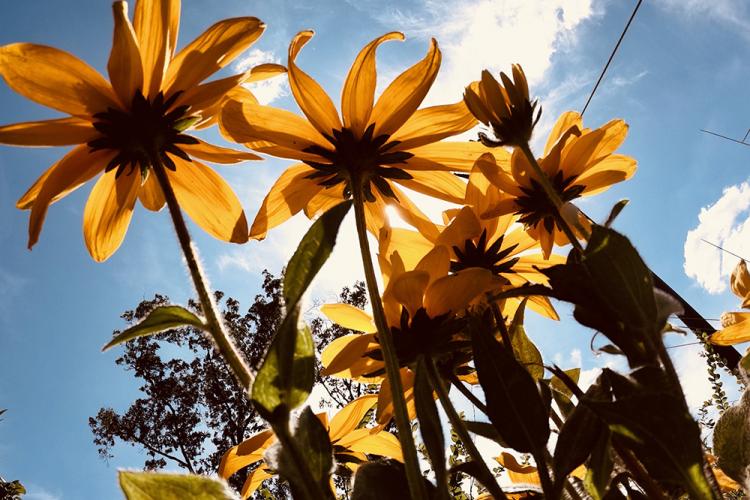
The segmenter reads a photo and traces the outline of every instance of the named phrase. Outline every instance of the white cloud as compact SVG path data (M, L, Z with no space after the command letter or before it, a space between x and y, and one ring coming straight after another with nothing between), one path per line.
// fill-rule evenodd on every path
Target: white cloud
M684 270L687 275L697 280L700 285L711 293L719 293L725 290L732 270L739 259L727 252L723 252L706 242L720 246L728 251L742 255L742 251L750 245L750 184L745 182L737 186L732 186L725 189L720 199L710 206L702 208L698 217L699 223L694 229L688 232L684 246Z
M691 21L698 21L713 20L734 29L747 38L750 28L750 4L745 0L657 0L657 4L666 10L677 13Z
M610 81L611 85L618 87L623 87L635 84L648 74L648 70L642 70L642 71L633 75L626 76L624 75L617 75L613 77Z
M275 100L288 95L288 83L285 75L281 75L262 81L244 84L252 92L261 104L265 105L269 104ZM235 71L242 72L260 64L269 63L280 63L280 59L272 52L268 51L264 51L256 48L251 50L234 64Z

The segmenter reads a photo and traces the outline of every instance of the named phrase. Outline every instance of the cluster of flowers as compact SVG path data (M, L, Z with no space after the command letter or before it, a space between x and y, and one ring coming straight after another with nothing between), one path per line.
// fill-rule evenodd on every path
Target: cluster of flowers
M634 175L636 160L615 153L627 134L627 124L616 119L597 129L584 128L579 113L565 112L555 123L540 159L532 155L528 144L539 115L520 66L499 82L488 72L467 86L464 98L455 103L419 108L441 68L441 52L433 39L424 58L395 78L376 99L376 50L381 43L404 38L395 31L373 40L359 52L344 82L339 110L320 85L294 62L313 32L299 32L289 46L287 67L266 63L241 74L206 82L206 78L226 66L260 37L266 25L252 17L220 21L176 53L179 0L138 0L132 23L125 2L114 3L114 42L107 67L109 81L79 59L58 49L24 42L0 47L0 74L12 89L32 100L71 116L64 118L0 126L0 143L27 146L75 146L20 197L17 208L30 210L29 248L37 242L48 206L98 176L84 211L83 229L86 245L95 261L107 260L122 243L137 199L149 210L158 211L173 198L195 223L216 238L237 244L266 237L267 232L302 210L310 219L351 198L364 209L367 230L377 238L383 284L382 305L394 341L407 405L413 418L414 361L422 354L438 360L442 372L454 373L465 382L477 383L462 330L468 311L493 306L501 316L512 315L520 300L491 301L496 292L530 283L546 283L540 269L563 261L551 249L586 235L589 222L569 204L581 196L597 193ZM329 304L321 309L334 323L359 332L334 341L323 354L324 374L380 385L379 395L358 399L327 423L331 439L342 453L356 458L367 452L402 459L396 438L382 429L393 417L393 402L377 329L368 313L344 304ZM232 188L202 161L227 164L262 158L254 153L215 146L187 133L217 124L224 137L259 153L298 161L279 176L250 226ZM304 116L259 103L244 84L287 73L290 89ZM221 472L225 477L261 459L274 436L267 430L226 453ZM401 188L422 193L457 205L445 211L442 223L431 221ZM444 141L473 128L480 122L488 128L476 142ZM558 318L546 297L531 297L529 307L551 318ZM385 207L391 206L414 230L390 227ZM270 472L260 467L250 477L242 494L249 495ZM363 417L376 405L378 427L359 429Z

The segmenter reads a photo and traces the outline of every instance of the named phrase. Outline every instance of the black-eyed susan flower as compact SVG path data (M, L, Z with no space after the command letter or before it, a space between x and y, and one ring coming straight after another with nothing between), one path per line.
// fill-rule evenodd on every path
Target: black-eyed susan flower
M439 246L426 253L409 271L397 251L386 258L381 255L381 266L386 287L382 299L385 315L392 334L400 367L405 399L411 416L414 410L413 391L414 377L413 366L419 356L426 355L433 357L443 366L450 364L452 368L460 368L469 361L465 348L469 345L460 335L465 324L464 313L486 289L493 278L491 271L479 268L466 269L450 274L450 255L447 247ZM346 328L363 332L339 337L322 352L321 361L324 367L321 374L381 384L378 408L378 421L385 424L392 416L390 385L384 376L385 365L375 326L368 313L348 304L331 304L321 307L321 311L334 322Z
M132 25L124 2L114 2L114 40L107 67L110 82L76 56L51 47L20 42L0 47L0 75L13 90L36 102L70 115L60 119L21 123L0 127L0 143L27 146L76 146L46 171L17 202L18 208L31 210L28 248L37 242L49 205L100 174L85 207L83 224L85 243L94 260L103 261L116 251L124 238L137 198L148 210L159 211L166 201L152 168L155 159L163 164L179 204L201 228L218 239L240 243L247 240L247 222L241 205L226 181L199 160L228 164L259 157L216 146L185 134L186 129L207 126L215 122L221 103L229 92L245 95L239 84L284 72L283 66L263 65L239 75L203 83L208 77L231 62L261 35L265 27L257 18L245 17L219 21L175 55L180 11L180 0L138 0Z
M613 153L624 141L628 128L623 120L613 120L598 129L583 128L581 114L566 111L558 120L548 138L543 157L538 160L538 164L562 203L570 202L582 196L592 195L606 190L613 184L630 178L636 170L636 161L632 157ZM548 196L521 148L515 148L511 156L510 172L501 168L493 168L490 163L483 162L483 171L489 180L508 195L503 199L498 201L490 212L494 215L516 214L530 236L539 241L545 258L549 257L553 244L564 245L569 241L559 225L558 210Z
M266 196L251 229L251 238L262 239L270 229L302 210L311 218L352 195L352 189L362 190L369 229L376 235L385 222L385 205L391 202L403 219L421 230L429 230L428 218L407 198L398 185L452 202L458 202L463 198L464 184L450 171L469 171L476 157L487 149L479 143L439 142L443 139L470 129L477 122L462 102L418 109L431 86L440 67L441 53L433 39L426 57L396 78L375 101L376 72L375 57L377 47L387 40L403 40L403 34L394 32L381 36L364 47L355 60L345 80L341 101L341 115L319 84L297 66L295 60L300 50L314 36L312 31L298 33L290 45L288 65L291 90L306 119L287 111L257 104L251 101L229 100L224 107L220 119L220 126L227 137L260 152L301 161L284 171Z
M336 460L352 470L356 470L358 462L368 461L367 455L377 455L403 461L400 445L397 438L379 426L374 427L360 426L368 413L378 401L378 395L366 395L353 401L343 408L329 421L327 413L316 414L328 431ZM248 474L241 491L242 498L249 498L264 480L274 476L275 472L267 467L263 455L277 441L271 429L256 434L236 446L232 447L223 455L218 472L221 477L228 478L242 469L257 464L256 468Z
M478 120L491 129L495 138L490 138L484 133L479 134L480 140L489 147L510 146L515 146L527 143L531 138L533 130L541 115L541 108L537 110L538 101L530 101L528 84L521 65L513 64L512 69L513 80L501 71L502 86L487 69L482 72L481 80L473 83L465 89L464 100L471 112Z

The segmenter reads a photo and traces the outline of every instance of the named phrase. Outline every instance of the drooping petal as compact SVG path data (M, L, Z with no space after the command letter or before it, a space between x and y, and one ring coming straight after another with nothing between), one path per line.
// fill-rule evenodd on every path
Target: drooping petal
M372 111L376 86L376 62L375 57L377 47L382 43L389 40L404 40L404 34L397 32L391 32L375 39L362 49L355 60L346 78L342 92L341 108L344 126L351 129L356 137L361 136L367 126L370 115Z
M405 307L412 318L414 317L418 309L422 308L425 291L430 281L430 275L427 271L419 270L408 271L392 279L390 283L390 290L396 300Z
M320 307L321 312L336 324L345 328L366 333L374 333L376 329L371 316L363 310L346 303L338 303L334 304L325 304Z
M381 385L380 389L376 415L377 421L380 425L385 425L393 418L394 410L390 380L385 379ZM414 372L406 368L401 368L400 373L403 390L404 398L406 402L408 416L410 420L415 418L416 414L416 410L414 396Z
M238 445L231 448L223 455L218 470L218 475L223 478L228 478L241 469L263 459L263 455L268 447L276 441L275 434L269 429L255 434Z
M145 181L142 185L138 195L142 205L149 210L154 211L160 211L166 203L163 192L154 173L150 171Z
M598 129L585 133L563 149L560 161L562 169L567 176L581 175L593 165L614 152L623 143L628 131L628 125L622 120L613 120Z
M493 154L487 153L478 158L475 164L475 168L478 168L492 184L504 192L513 196L521 196L524 194L519 185L507 171L499 167Z
M415 156L405 161L409 169L428 170L447 170L469 172L477 159L483 154L490 152L489 148L478 142L442 141L413 148L407 151ZM510 154L502 149L491 150L499 166L509 172L509 164Z
M480 88L479 86L480 82L475 81L465 88L464 97L464 101L467 107L476 118L485 125L489 125L490 121L492 118L492 114L480 97Z
M196 144L188 144L180 145L181 149L189 155L206 161L223 164L230 164L237 163L248 160L261 160L261 157L252 153L244 151L239 151L214 145L196 138L199 142Z
M0 74L13 90L35 102L74 116L86 118L96 113L105 111L110 107L118 107L117 102L110 85L98 72L76 57L64 51L47 46L25 43L16 43L0 47Z
M288 58L288 77L291 90L300 108L314 127L323 134L331 135L334 129L340 130L342 126L337 110L329 97L318 83L296 65L295 60L300 50L313 36L314 32L309 30L298 33L290 44Z
M177 167L175 171L166 170L168 176L178 202L181 207L197 225L216 238L224 241L236 243L245 243L248 238L248 224L243 208L229 184L211 168L196 161L190 162L174 157Z
M113 3L114 24L113 45L111 50L107 68L113 90L124 107L129 107L138 89L142 89L143 83L143 69L139 47L135 32L128 17L126 1L118 1Z
M135 6L133 26L137 36L143 65L143 94L153 99L162 87L162 83L167 65L175 51L180 17L180 0L138 0Z
M741 259L733 270L730 279L730 288L735 295L744 301L750 294L750 272L748 272L747 264L744 259Z
M330 440L334 443L356 429L366 415L377 402L378 397L377 394L370 394L358 398L348 404L336 413L330 422L330 429L329 434ZM371 431L367 429L368 433Z
M117 178L117 169L103 174L95 184L86 204L83 217L83 230L85 243L93 259L98 262L102 262L109 258L120 246L124 238L131 219L135 202L141 182L140 174L137 170L128 174L122 174Z
M282 74L287 73L287 68L282 65L274 63L264 63L251 68L250 73L244 83L250 83L264 80L281 75Z
M243 499L247 499L259 488L264 480L271 478L275 475L269 472L262 465L249 473L241 490L241 495Z
M73 117L59 119L25 122L0 126L0 144L5 144L23 146L62 146L86 143L99 135L89 121Z
M472 240L481 234L481 227L480 222L473 210L469 207L463 207L451 222L441 233L437 240L437 244L444 245L450 248L456 246L463 248L466 240Z
M262 35L265 26L259 19L252 17L241 17L219 21L210 27L193 41L181 50L170 63L166 73L164 88L168 89L166 94L170 95L177 91L190 89L230 63Z
M401 447L399 441L393 434L384 431L374 432L370 429L364 429L355 430L346 435L336 444L352 451L392 458L397 460L403 462Z
M442 277L429 286L425 295L425 308L428 315L434 317L450 312L458 313L468 306L470 302L487 289L493 278L492 273L486 269L474 268L469 268L452 275Z
M329 188L320 190L308 203L304 208L304 212L307 217L311 219L326 212L330 209L339 204L345 199L344 192L344 184L342 183Z
M412 179L397 179L398 183L414 191L420 192L429 196L458 204L462 203L464 199L466 187L466 183L455 175L449 172L439 171L430 172L416 171L410 172Z
M308 122L299 116L286 110L244 102L231 100L224 105L220 118L221 131L231 140L244 144L259 141L268 141L274 145L282 147L290 154L294 154L301 160L307 159L311 157L320 162L327 162L324 158L303 151L313 146L332 147ZM259 148L253 148L259 151L264 152Z
M372 111L369 122L375 124L374 136L385 134L391 135L399 129L415 112L423 100L435 79L441 62L441 54L435 39L431 39L430 47L425 58L401 74L387 87L379 98Z
M399 149L409 149L437 142L445 138L467 131L476 125L477 120L469 111L464 102L462 101L453 104L434 106L417 110L396 133L389 140L400 141Z
M569 111L562 114L558 119L549 135L544 151L544 156L548 155L557 142L567 130L574 126L578 127L579 130L582 129L582 119L579 113L573 111Z
M243 73L205 83L191 87L183 92L175 102L174 106L190 105L190 115L200 115L203 120L209 119L220 111L219 107L223 100L228 100L230 92L248 79L248 73ZM251 93L253 103L258 104Z
M44 173L17 203L17 207L23 209L31 208L28 247L30 248L37 242L49 205L65 196L92 178L103 170L116 153L112 151L102 150L91 153L87 146L80 146L75 148Z
M410 269L414 269L423 257L434 248L434 244L420 233L412 230L401 228L391 228L388 232L387 237L380 236L380 249L379 251L381 255L390 255L395 251L397 251L404 263L405 268Z
M441 245L435 247L420 260L416 266L415 270L428 272L429 276L428 286L433 283L439 278L448 274L450 269L450 253L447 247Z
M372 373L383 368L383 362L367 357L366 353L380 349L379 345L375 339L375 334L353 334L340 337L329 344L321 354L321 363L323 367L321 374L356 380L364 380L371 382L378 380L382 377L364 377L364 375Z
M297 164L285 170L277 180L265 198L251 228L250 237L256 239L264 239L269 229L279 225L303 209L307 204L322 188L312 179L306 178L316 170L304 164Z

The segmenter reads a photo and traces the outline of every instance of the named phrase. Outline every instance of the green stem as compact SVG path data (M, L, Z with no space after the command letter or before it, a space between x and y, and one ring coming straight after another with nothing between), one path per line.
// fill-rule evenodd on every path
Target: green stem
M290 454L296 469L300 474L307 493L307 498L318 500L329 500L334 498L331 491L324 492L319 483L315 480L303 455L296 441L292 436L289 429L289 421L287 416L283 425L272 425L273 430L284 450Z
M411 497L415 500L427 498L419 465L416 448L413 437L399 369L399 364L391 332L386 320L380 296L368 240L364 208L364 201L361 183L352 182L353 203L355 212L355 220L367 286L372 307L375 324L378 332L378 340L383 353L387 378L390 384L396 424L403 455Z
M433 359L429 356L425 356L425 364L429 381L431 386L435 390L452 426L465 446L471 458L482 471L486 479L484 485L495 499L508 499L494 478L494 476L487 466L484 460L473 442L469 433L450 400L448 392L436 367Z
M209 291L206 280L201 269L190 235L174 192L158 154L151 154L152 171L156 176L164 196L189 271L197 293L206 322L206 326L220 353L228 364L233 374L242 388L248 391L252 383L253 377L241 354L232 341L225 330L212 295Z

